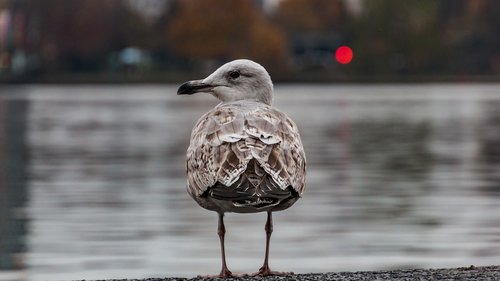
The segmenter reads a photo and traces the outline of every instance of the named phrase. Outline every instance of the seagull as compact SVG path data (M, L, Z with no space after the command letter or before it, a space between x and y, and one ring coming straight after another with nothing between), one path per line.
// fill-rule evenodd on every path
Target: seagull
M265 225L266 239L265 257L263 265L254 276L285 275L290 273L271 271L268 265L270 240L273 229L272 212L284 210L293 205L302 195L304 191L306 172L306 161L303 147L297 126L287 115L272 106L273 96L273 85L270 76L264 67L253 61L245 59L239 59L224 64L205 79L189 81L181 85L177 91L177 95L191 95L197 93L208 93L219 99L220 103L201 117L193 128L187 153L187 192L203 208L217 212L218 216L218 234L221 248L222 266L220 274L213 277L234 277L226 263L224 241L225 234L224 217L225 212L246 213L267 212L267 220Z

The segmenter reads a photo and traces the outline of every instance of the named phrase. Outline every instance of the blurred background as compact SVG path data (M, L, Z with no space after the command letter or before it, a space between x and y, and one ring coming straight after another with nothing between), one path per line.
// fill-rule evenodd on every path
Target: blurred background
M274 269L298 273L355 270L482 265L498 265L500 260L500 21L500 2L492 0L423 0L417 1L369 0L0 0L0 280L59 280L185 276L217 273L220 267L216 214L200 208L185 192L185 154L192 125L205 112L218 103L210 96L177 97L176 91L181 82L204 77L225 62L237 58L250 58L266 66L275 82L275 105L287 113L299 125L308 159L308 174L306 196L288 210L275 214L275 226L271 248L271 265ZM265 214L226 215L228 264L234 273L256 272L263 260Z
M169 0L37 0L0 0L0 80L9 82L120 82L124 81L175 82L210 71L216 66L231 59L245 57L259 61L267 67L276 81L305 81L309 82L356 81L442 81L497 80L500 69L500 21L496 13L500 8L498 1L432 0L413 1L406 3L395 0L364 1L360 0L252 0L237 1L223 0L191 1ZM332 59L336 48L345 44L355 50L355 59L351 65L341 67Z

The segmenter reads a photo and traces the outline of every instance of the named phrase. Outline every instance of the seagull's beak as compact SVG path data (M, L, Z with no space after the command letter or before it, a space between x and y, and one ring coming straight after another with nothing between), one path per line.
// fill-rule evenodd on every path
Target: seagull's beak
M192 80L194 81L189 81L185 83L180 86L177 92L178 95L190 95L201 92L211 92L214 86L211 85L203 82L203 80Z

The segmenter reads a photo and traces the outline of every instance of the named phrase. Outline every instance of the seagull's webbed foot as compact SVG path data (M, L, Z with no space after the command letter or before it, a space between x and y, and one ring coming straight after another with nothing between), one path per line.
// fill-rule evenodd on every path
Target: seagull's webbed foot
M254 275L244 274L234 274L230 271L226 269L225 271L224 269L217 275L201 275L197 276L200 278L213 279L218 279L233 278L237 279L238 278L243 278L251 276L255 276Z
M208 278L236 278L240 276L234 274L229 270L227 268L223 268L219 274L217 275L197 276L199 277Z
M279 276L283 276L292 275L295 273L291 272L282 272L274 271L270 270L269 266L265 265L260 268L259 271L250 275L251 276L255 277L256 276L273 276L271 275Z

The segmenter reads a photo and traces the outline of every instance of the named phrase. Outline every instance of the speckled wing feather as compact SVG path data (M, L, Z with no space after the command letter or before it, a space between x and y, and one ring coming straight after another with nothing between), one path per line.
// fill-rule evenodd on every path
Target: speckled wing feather
M254 159L273 180L273 184L284 190L291 186L299 195L303 194L305 179L305 156L297 127L292 120L279 110L258 102L242 101L237 102L221 104L202 116L193 129L187 155L188 190L192 197L201 196L208 188L213 186L217 183L229 187L240 179L250 161Z

